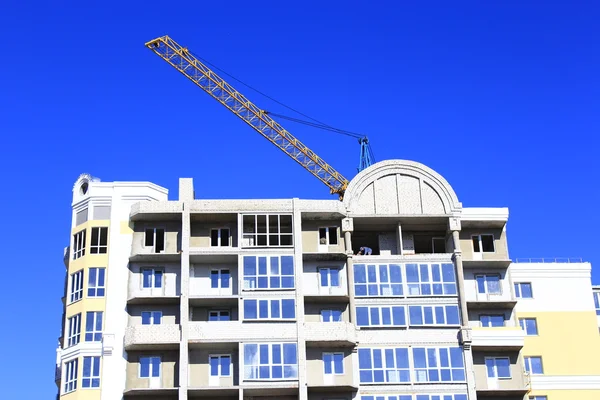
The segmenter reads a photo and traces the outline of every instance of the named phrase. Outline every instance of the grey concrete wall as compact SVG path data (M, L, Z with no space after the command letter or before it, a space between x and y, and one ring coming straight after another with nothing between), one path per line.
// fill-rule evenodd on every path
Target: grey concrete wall
M140 369L139 362L139 356L161 356L161 386L164 388L174 388L179 385L178 366L178 361L179 357L177 351L155 351L151 352L145 351L129 351L127 357L126 380L126 389L141 388L149 388L149 378L139 378Z
M162 311L162 317L161 324L179 324L179 306L175 305L128 305L128 326L142 325L141 313L144 311Z
M305 311L304 322L321 322L321 310L326 309L338 309L342 311L342 322L350 322L350 314L348 305L343 303L332 303L321 302L317 303L305 303Z
M156 264L142 263L137 263L129 265L129 284L128 282L129 297L142 296L142 297L149 296L181 296L181 282L180 277L181 267L177 264L164 264L160 266ZM142 268L163 268L163 281L162 288L153 288L151 289L142 287Z
M322 220L318 221L304 220L302 222L302 251L305 253L314 253L319 252L319 228L324 227L338 227L337 231L338 239L338 245L328 246L329 252L344 252L344 240L343 235L341 232L341 220Z
M195 221L191 222L191 228L190 247L211 247L211 230L218 228L229 228L231 237L230 243L232 247L238 247L238 231L236 222L224 221L219 221L217 220L213 222Z
M239 366L239 358L238 351L229 347L220 347L216 344L207 349L191 349L189 353L189 387L202 387L209 386L210 369L209 360L209 355L223 355L230 354L232 358L231 376L218 378L218 386L230 386L239 385L239 378L238 374Z
M192 317L191 321L199 322L208 321L208 315L209 311L214 310L226 310L230 311L231 321L235 321L239 320L238 310L237 307L225 306L220 307L217 305L209 307L192 307ZM216 324L220 321L215 321Z
M485 234L494 234L494 245L495 251L492 253L483 253L483 260L487 259L491 260L498 259L508 259L508 251L505 231L500 228L495 229L489 228L491 229L465 229L460 232L460 242L463 258L466 260L473 260L473 246L471 237L474 235Z
M155 222L136 222L134 225L134 230L132 244L132 254L147 254L152 252L152 248L144 246L145 242L145 228L165 228L165 253L177 253L181 248L181 223L172 221L157 221Z
M511 366L511 379L498 379L498 388L503 389L521 389L525 387L525 379L522 364L519 359L519 354L515 351L506 351L502 352L482 351L473 350L474 373L476 381L475 383L477 389L486 389L489 387L488 383L487 372L485 364L485 357L509 357Z
M351 386L353 382L352 353L351 349L341 348L315 348L309 347L307 350L307 364L306 362L307 380L308 386L339 385ZM326 352L337 353L341 352L344 353L344 373L341 375L332 374L325 378L324 370L323 355Z

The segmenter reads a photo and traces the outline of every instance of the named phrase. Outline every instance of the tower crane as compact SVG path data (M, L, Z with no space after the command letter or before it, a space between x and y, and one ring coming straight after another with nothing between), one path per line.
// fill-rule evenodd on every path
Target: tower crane
M145 43L147 47L245 122L329 187L332 194L337 194L342 198L349 181L310 149L291 134L269 115L276 115L260 109L203 63L186 48L182 46L166 35ZM359 139L361 150L359 171L371 165L374 161L368 138L355 134L351 134ZM327 127L322 123L320 127Z

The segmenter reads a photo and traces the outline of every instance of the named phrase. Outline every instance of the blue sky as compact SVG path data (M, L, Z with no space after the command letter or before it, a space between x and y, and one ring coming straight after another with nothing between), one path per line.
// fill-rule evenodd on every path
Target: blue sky
M178 177L194 177L198 198L332 198L321 183L143 46L146 41L167 33L200 56L282 102L331 125L369 135L377 160L398 158L419 161L435 169L451 183L464 206L509 206L508 237L511 257L582 257L596 265L594 283L600 283L600 258L595 230L600 223L597 210L600 199L597 137L600 126L600 51L600 5L593 1L409 2L304 1L300 2L95 2L21 2L8 0L0 8L0 32L3 38L0 67L0 109L3 137L0 176L5 189L3 199L7 226L2 231L5 269L11 272L0 284L2 301L0 337L8 363L0 375L5 398L22 397L22 384L27 385L28 398L48 398L56 392L53 375L56 340L59 335L63 276L62 251L69 241L71 188L79 174L86 171L104 180L147 180L166 187L176 196ZM354 177L360 147L354 139L289 123L283 125L347 177ZM262 108L285 114L291 113L240 85L240 90ZM19 304L25 311L15 315L12 304Z

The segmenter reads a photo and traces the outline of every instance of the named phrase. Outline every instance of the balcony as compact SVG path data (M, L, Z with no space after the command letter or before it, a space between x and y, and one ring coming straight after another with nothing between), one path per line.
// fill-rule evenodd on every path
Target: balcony
M306 341L311 345L321 347L344 346L355 346L358 342L357 330L353 324L346 322L306 322L304 324Z
M189 342L217 343L259 340L264 341L270 338L280 340L293 340L297 339L297 325L293 322L252 322L230 321L213 321L209 322L189 322Z
M489 328L471 328L472 347L480 349L498 350L499 348L507 350L520 350L524 344L525 332L519 327L493 327Z
M483 379L476 378L476 388L478 398L483 396L505 398L512 396L520 398L531 390L531 383L529 374L520 371L511 377L513 378L505 379L497 379L493 378ZM476 377L478 373L482 372L485 378L486 374L485 371L476 371Z
M126 350L155 349L166 349L178 347L181 339L180 329L180 325L176 324L161 324L159 325L140 325L127 327L125 333L124 345Z
M162 201L146 201L142 202L139 202L132 205L130 213L130 218L132 221L143 220L153 221L158 220L173 220L179 217L183 211L183 202L173 201L164 202Z
M467 292L467 296L466 300L469 309L513 309L517 302L510 293L496 294L489 294L473 293Z

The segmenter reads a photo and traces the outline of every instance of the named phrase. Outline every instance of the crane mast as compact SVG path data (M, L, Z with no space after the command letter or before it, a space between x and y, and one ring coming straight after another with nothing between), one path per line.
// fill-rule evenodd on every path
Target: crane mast
M338 194L341 199L349 183L347 179L286 130L282 126L235 89L182 46L166 35L148 42L144 45L155 53L184 75L216 100L226 107L250 126L310 172L330 188L331 194Z

